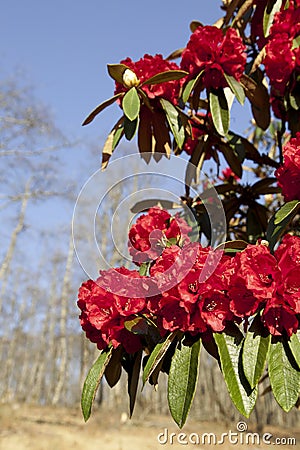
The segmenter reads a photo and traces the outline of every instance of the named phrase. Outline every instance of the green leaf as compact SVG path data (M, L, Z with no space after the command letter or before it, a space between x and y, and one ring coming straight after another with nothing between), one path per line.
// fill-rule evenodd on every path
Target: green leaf
M196 78L189 81L186 85L183 91L182 96L183 103L186 103L188 100L192 91L199 81L204 71L203 69L197 76Z
M270 244L270 248L272 251L277 241L283 233L287 226L297 213L299 209L300 205L300 201L296 200L291 201L285 204L278 210L276 212L269 221L268 226L266 232L266 237Z
M124 128L123 123L124 119L123 115L114 126L108 136L104 144L102 152L102 164L101 166L102 170L106 168L111 157L113 152L118 144L124 133Z
M161 72L151 77L142 83L140 86L141 87L144 85L150 85L157 84L170 81L178 80L188 75L188 72L181 70L167 70L169 71Z
M242 357L244 373L251 387L254 388L263 374L270 345L271 339L271 335L263 328L261 321L259 314L258 314L253 321L246 335L243 347Z
M123 64L108 64L107 67L109 75L116 81L119 83L123 84L123 76L126 69L132 70L129 67Z
M275 14L280 11L282 4L282 0L275 0L277 1L272 0L274 1L269 1L265 9L263 19L263 27L264 37L268 37L273 21L274 17Z
M102 377L112 355L113 348L112 347L107 350L103 350L98 358L89 371L84 383L81 400L81 406L84 419L86 421L89 419L91 412L92 405L98 388Z
M297 364L300 369L300 331L298 330L299 331L295 334L294 335L293 333L288 342L290 349Z
M268 365L270 382L274 397L283 410L287 412L294 406L300 393L300 370L292 359L293 358L289 348L286 342L276 341L278 342L272 342L270 347L268 361Z
M117 146L119 143L121 139L124 134L124 129L123 120L124 120L122 116L121 121L121 123L117 125L118 126L116 128L113 136L112 147L113 152L114 150Z
M195 393L198 378L200 355L201 341L197 340L192 346L185 346L180 343L175 352L172 358L168 381L168 401L171 414L174 420L180 428L184 425L192 403Z
M228 133L230 121L230 113L228 107L227 101L223 90L222 89L218 91L218 95L213 92L210 92L209 96L210 108L213 122L217 132L222 136L224 136Z
M291 93L289 95L290 104L293 109L297 111L299 110L300 106L300 100L299 95Z
M245 93L243 88L239 82L232 76L230 76L225 73L224 74L225 78L231 90L236 97L238 101L241 105L243 105L245 100Z
M160 99L160 102L164 111L165 111L167 119L177 144L180 149L182 148L185 138L185 134L184 127L181 120L180 113L169 101L164 99Z
M147 276L149 268L149 263L142 263L140 267L139 272L140 276Z
M124 132L126 139L130 141L134 136L137 130L138 126L138 116L135 120L131 121L125 114L124 117Z
M292 50L300 47L300 36L297 36L297 37L293 39L293 41Z
M177 332L173 332L172 334L168 335L168 336L164 341L157 344L150 355L148 359L145 367L143 371L143 384L145 384L161 360L163 358L174 339L177 335Z
M225 142L220 142L219 144L219 148L227 162L230 167L235 174L236 175L241 179L242 175L243 170L241 162L233 147L229 144Z
M95 117L103 110L107 107L111 105L113 103L124 94L122 93L118 93L109 99L105 101L95 108L84 121L82 124L82 126L84 126L92 122Z
M249 418L251 412L254 408L257 396L257 389L252 389L245 376L242 365L242 356L243 336L239 329L235 326L230 329L225 330L221 333L214 333L214 338L218 348L221 364L222 372L232 401L240 413Z
M137 91L135 87L133 87L127 91L122 100L122 107L125 115L130 121L134 121L138 116L140 111L140 99L138 95Z

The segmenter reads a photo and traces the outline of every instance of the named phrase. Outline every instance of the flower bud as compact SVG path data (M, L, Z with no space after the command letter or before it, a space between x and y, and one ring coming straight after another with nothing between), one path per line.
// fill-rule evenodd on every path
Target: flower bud
M125 87L130 88L134 86L138 86L140 84L140 80L138 79L136 75L132 70L128 69L126 69L123 74L123 83Z
M262 239L260 242L260 245L265 245L263 246L269 247L269 242L266 240Z

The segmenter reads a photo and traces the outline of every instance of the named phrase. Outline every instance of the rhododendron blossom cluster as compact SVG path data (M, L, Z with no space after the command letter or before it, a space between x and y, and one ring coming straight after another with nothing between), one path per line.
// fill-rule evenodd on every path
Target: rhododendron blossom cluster
M120 63L125 65L133 71L141 84L151 77L167 70L175 70L180 69L176 63L167 61L159 54L153 55L145 54L143 58L135 62L129 57L121 61ZM164 98L175 104L178 102L179 92L182 82L180 79L168 82L142 86L143 91L145 92L149 99ZM126 91L127 87L120 83L116 83L115 94Z
M266 47L266 55L264 59L265 70L270 80L271 86L271 94L277 101L272 101L273 110L277 117L282 118L284 106L278 103L278 99L294 89L296 84L296 78L299 74L300 66L300 52L299 45L295 44L295 40L300 34L300 5L294 6L294 2L290 2L289 7L275 14L274 19Z
M298 330L298 320L296 315L300 313L300 238L286 234L273 256L267 246L262 243L247 246L243 251L236 253L234 257L226 255L222 250L213 251L210 247L203 248L200 243L190 241L187 235L190 229L184 219L177 216L171 217L167 211L157 207L149 209L148 214L141 215L129 231L129 239L144 257L139 259L150 263L149 276L143 276L136 270L131 271L123 267L101 272L97 281L88 280L80 287L78 305L81 310L81 324L89 339L97 344L100 349L106 348L110 343L115 347L122 344L128 353L135 352L143 346L143 339L126 328L126 323L138 317L155 324L161 336L176 330L193 335L210 331L221 332L229 321L242 322L247 326L249 319L257 313L261 314L262 322L272 335L290 335ZM176 243L167 246L160 252L156 251L157 240L156 231L167 240L176 237ZM149 250L151 232L155 235L154 250ZM135 287L134 280L142 280L142 292ZM153 295L154 284L159 294ZM180 233L186 239L178 239Z
M203 70L203 83L205 88L209 89L213 88L216 89L228 86L224 73L235 78L239 81L244 71L246 60L245 46L241 38L233 28L229 28L224 34L222 30L214 26L199 26L192 35L182 55L181 68L189 72L191 78L195 78Z

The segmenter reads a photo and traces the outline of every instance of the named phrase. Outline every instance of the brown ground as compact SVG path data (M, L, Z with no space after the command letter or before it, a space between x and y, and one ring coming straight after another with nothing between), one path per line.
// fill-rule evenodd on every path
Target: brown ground
M241 442L235 445L228 443L228 439L224 444L208 444L207 439L205 444L191 444L185 445L178 443L177 439L180 432L186 433L187 437L181 436L182 440L195 439L190 433L197 433L202 439L202 434L206 432L214 432L219 440L221 435L229 430L236 431L236 423L230 426L223 424L200 422L190 420L181 432L169 417L148 416L143 421L140 415L131 420L126 420L126 414L105 414L100 411L94 412L89 422L85 424L78 409L70 409L16 405L0 405L0 450L21 450L25 449L36 450L75 450L79 449L96 450L125 450L190 449L194 448L203 449L218 447L224 450L235 449L268 449L273 448L300 449L300 430L279 430L269 426L264 432L272 433L271 446L263 443L246 445ZM168 428L169 437L168 444L160 445L156 436ZM275 438L296 437L296 444L289 445L284 439L280 445L274 444ZM176 435L173 444L170 444L170 435L173 431ZM253 431L249 427L248 432Z

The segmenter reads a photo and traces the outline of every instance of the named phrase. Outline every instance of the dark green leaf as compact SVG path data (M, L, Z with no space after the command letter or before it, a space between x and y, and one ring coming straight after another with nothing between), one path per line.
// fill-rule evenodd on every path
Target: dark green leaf
M142 317L134 317L136 318L126 321L125 321L124 325L125 329L126 329L134 334L141 335L147 335L148 331L148 324L146 318Z
M187 102L192 91L199 81L204 71L202 70L197 76L196 78L189 81L186 85L183 91L182 95L182 99L183 103L185 103Z
M252 185L252 189L255 194L262 195L264 195L268 193L268 190L272 184L276 183L276 178L272 177L267 177L269 178L264 178L258 181L254 184Z
M282 206L272 217L269 222L266 233L266 237L270 244L271 251L280 237L284 232L287 226L297 213L299 209L300 205L300 201L296 200L287 203Z
M229 250L233 251L234 252L238 252L244 250L248 245L249 244L245 241L241 240L234 240L232 241L228 241L224 243L218 245L215 250L219 250L223 249L225 252Z
M257 125L263 130L267 129L270 123L270 101L269 94L267 89L262 82L256 83L253 78L250 77L243 73L240 82L244 88L245 93L251 104L252 113Z
M213 122L217 132L222 136L224 136L228 133L230 122L230 113L228 107L227 101L223 90L222 89L218 91L218 95L213 92L210 92L209 96L210 108Z
M194 397L198 378L200 355L201 341L197 340L191 347L180 344L176 349L172 358L168 381L168 401L171 414L174 420L180 428L184 425Z
M231 398L238 411L246 417L249 417L251 412L254 408L257 396L257 389L252 389L247 380L243 371L242 362L242 356L243 336L239 329L235 326L230 329L225 330L221 333L214 333L214 338L218 348L221 364L222 372Z
M122 346L121 345L112 351L112 355L106 367L105 372L105 377L108 384L111 388L115 386L121 377L122 369L121 361L124 350Z
M167 100L163 99L160 99L160 102L164 111L165 111L167 119L175 139L178 146L181 149L183 145L185 138L185 134L184 127L182 123L181 116L180 112Z
M274 397L283 410L287 412L290 411L297 401L300 393L300 370L292 359L292 357L288 344L277 340L277 342L272 342L269 351L268 363L269 377Z
M227 82L231 90L236 97L239 103L243 105L245 100L245 93L243 88L239 82L232 76L227 75L224 71L224 75Z
M195 20L191 22L190 25L190 29L192 33L200 26L202 26L204 25L200 22Z
M89 419L93 402L98 388L102 377L108 364L111 357L113 348L112 347L107 350L103 350L98 358L89 371L84 383L81 400L81 406L84 419L86 421Z
M135 87L133 87L127 91L122 100L122 107L125 115L130 121L134 121L138 116L140 111L140 99L137 93L137 91Z
M243 170L241 162L238 157L232 146L225 142L220 142L218 145L226 160L228 164L234 173L241 179L242 175Z
M207 144L206 136L202 136L199 140L196 146L186 167L185 178L185 182L186 188L189 188L193 182L198 183L200 171L201 170L204 159L203 160L204 154Z
M298 330L299 331L295 334L294 335L293 333L288 342L290 349L297 364L300 369L300 331Z
M138 121L139 123L138 116L135 120L131 121L128 119L126 115L124 115L124 132L126 139L130 141L134 136L137 130L138 126Z
M141 87L144 85L151 85L176 80L178 80L188 75L188 72L181 70L167 70L169 71L162 72L155 75L143 82L140 86Z
M93 120L100 112L113 103L124 94L122 93L118 93L109 99L105 101L95 108L84 121L82 125L84 126L88 124L93 121Z
M170 134L168 124L166 120L166 115L161 111L157 111L153 116L153 125L154 147L154 158L156 155L166 154L167 157L169 157L171 153L171 145Z
M275 0L277 1L272 0L274 1L269 1L265 9L263 19L263 27L264 37L268 37L270 30L271 27L273 22L274 16L277 12L279 12L282 6L282 0Z
M267 333L262 325L259 313L253 321L246 335L243 347L243 352L242 356L244 373L251 387L254 388L257 384L263 373L265 368L267 356L269 350L271 339L271 335Z
M150 355L148 359L145 367L143 373L143 384L145 384L161 360L163 358L172 342L177 335L177 332L173 332L172 334L168 335L168 336L164 341L157 344Z
M136 203L130 210L130 211L134 213L138 213L146 211L151 207L160 205L163 209L171 209L179 207L180 205L175 203L172 201L157 199L147 199Z
M132 359L131 367L128 372L128 392L130 400L129 409L130 415L129 413L130 418L132 417L132 413L133 413L138 385L141 366L141 363L143 350L141 350L134 354L134 355Z
M246 219L246 227L248 239L250 243L255 243L259 238L263 236L265 231L267 227L267 215L266 217L267 212L265 208L261 205L255 202L248 209Z
M151 158L153 143L153 138L152 133L153 135L152 124L152 118L153 114L146 106L142 105L139 116L140 123L139 121L138 136L138 145L139 151L148 164ZM142 92L142 90L139 91Z
M123 76L126 69L132 70L129 67L123 64L108 64L107 67L109 74L113 79L119 83L123 84Z
M182 54L185 49L186 48L182 48L178 49L174 51L170 54L168 55L166 59L167 61L176 59L181 57Z
M227 199L226 198L223 202L223 205L225 212L227 223L231 220L231 219L236 213L239 209L241 205L240 199L238 199L235 195L234 197Z

